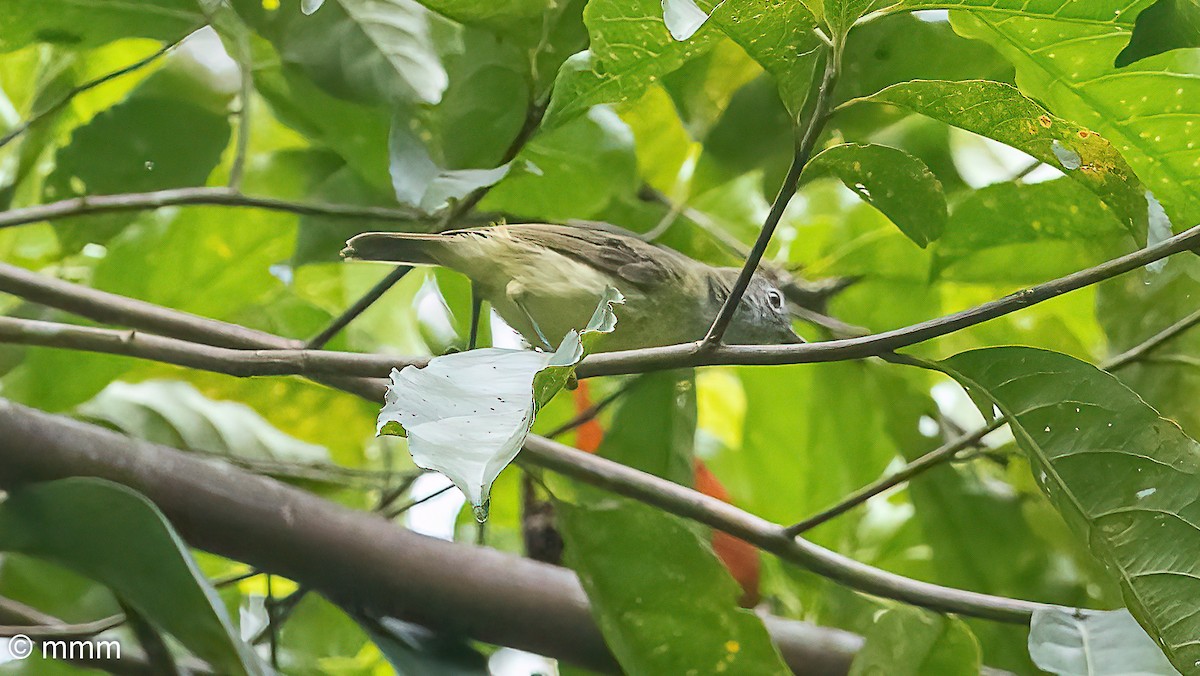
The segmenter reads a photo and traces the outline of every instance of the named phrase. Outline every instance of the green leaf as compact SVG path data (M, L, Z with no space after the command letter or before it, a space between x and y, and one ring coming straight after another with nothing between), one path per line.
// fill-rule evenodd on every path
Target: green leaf
M590 35L589 50L571 56L559 70L543 128L548 130L559 126L582 114L592 105L637 100L650 84L708 50L713 44L718 33L709 28L703 29L682 43L673 39L663 23L661 4L655 0L591 0L584 9L584 20Z
M559 8L555 0L496 0L492 2L479 2L475 0L418 0L424 5L435 12L466 25L478 26L506 34L512 35L524 41L535 40L539 37L548 14Z
M1134 10L1126 0L1091 0L1064 4L1060 20L1038 19L1011 20L1012 13L981 11L953 15L952 22L958 33L990 43L1017 66L1018 82L1023 91L1045 102L1055 114L1083 124L1100 133L1123 155L1149 190L1161 201L1175 226L1184 227L1200 222L1200 177L1196 170L1200 163L1200 79L1196 78L1193 52L1177 49L1117 70L1111 63L1126 43L1132 26Z
M686 521L641 504L590 487L563 481L552 484L567 561L580 577L604 637L626 674L683 674L687 673L788 674L758 617L735 606L742 591L713 554L707 534ZM690 447L694 431L695 407L690 375L683 372L641 376L619 405L599 454L675 480L692 477Z
M900 676L921 676L926 674L974 676L980 673L981 659L979 643L963 621L953 616L941 615L915 608L897 607L880 612L866 636L866 643L855 657L849 672L850 676L870 676L881 674Z
M965 386L988 418L994 404L1007 418L1017 442L1030 459L1039 486L1117 578L1129 609L1178 669L1191 672L1200 656L1200 619L1191 611L1200 595L1192 552L1200 543L1200 533L1193 521L1192 506L1200 503L1200 487L1195 478L1200 469L1200 446L1110 375L1066 355L1030 348L986 348L960 354L942 362L947 372Z
M1165 658L1162 652L1126 610L1108 611L1092 611L1081 618L1066 608L1051 608L1035 610L1030 624L1029 651L1038 668L1060 676L1115 676L1129 674L1139 674L1147 676L1177 676L1178 673Z
M420 674L424 676L485 676L489 674L487 658L461 638L438 635L424 627L388 617L366 625L372 639L399 674Z
M1062 276L1097 263L1128 246L1128 233L1115 218L1112 212L1075 182L1063 178L1036 184L1002 183L990 185L970 194L955 207L936 249L932 276L970 282L1031 284Z
M778 96L776 87L770 79L764 76L751 81L735 93L720 117L705 138L692 183L693 191L701 194L747 173L760 170L764 173L763 183L773 189L780 184L793 156L794 136L792 118Z
M1097 133L1057 117L1010 85L987 81L950 82L946 81L915 81L891 86L873 95L856 100L896 105L1009 145L1064 171L1071 178L1080 182L1103 200L1139 241L1145 242L1148 212L1145 189L1117 149Z
M597 107L566 125L537 137L517 156L512 173L492 189L480 205L481 210L520 214L525 217L553 221L594 218L618 196L633 193L637 186L637 162L633 147L633 136L628 126L612 111L605 107Z
M434 45L430 12L413 0L330 0L313 16L304 16L298 3L286 2L274 10L265 10L261 0L234 0L233 7L257 32L274 44L284 65L297 67L328 93L357 102L394 105L438 103L448 84L448 77Z
M827 149L815 156L805 168L805 175L810 178L824 175L836 177L860 197L881 211L910 239L923 248L942 234L947 218L947 207L941 184L924 163L901 150L881 145L842 144Z
M1129 43L1116 57L1114 66L1121 68L1141 60L1170 50L1200 47L1200 3L1195 0L1160 0L1139 13Z
M248 645L239 640L219 598L190 556L188 549L153 503L124 486L93 478L72 478L28 486L11 492L0 506L0 547L7 551L15 551L45 559L77 571L104 584L158 628L166 632L222 673L256 675L270 673Z
M418 466L440 472L453 481L474 507L477 519L485 521L492 482L520 451L538 410L565 386L575 367L596 341L616 327L613 305L625 301L615 289L609 288L597 307L589 324L579 332L569 331L555 353L497 348L486 348L436 357L423 367L408 366L401 370L393 369L384 405L376 422L378 435L408 436L410 454Z
M396 197L400 203L415 207L423 212L431 214L441 210L451 202L459 200L477 189L495 184L507 175L510 165L506 164L492 169L463 169L453 170L440 168L434 161L425 145L405 120L397 119L392 128L389 145L390 161L390 172Z
M771 0L726 0L713 10L713 23L776 79L780 97L794 119L799 119L812 87L815 70L819 60L821 42L814 32L815 19L800 1L779 3Z
M76 413L81 418L113 428L130 436L177 448L245 458L301 462L329 461L326 449L296 439L274 427L245 404L208 399L189 383L178 381L152 380L134 384L119 382L112 383L94 398L79 406Z
M125 37L142 37L168 41L176 40L202 25L204 19L195 0L142 0L133 3L120 0L6 0L0 7L0 26L5 26L0 41L0 52L8 52L36 42L52 43L60 46L86 49Z

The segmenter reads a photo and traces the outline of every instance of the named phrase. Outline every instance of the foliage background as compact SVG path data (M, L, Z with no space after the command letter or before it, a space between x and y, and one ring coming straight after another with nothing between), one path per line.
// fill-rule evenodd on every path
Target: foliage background
M796 121L808 120L823 47L811 30L815 13L833 36L869 10L865 3L729 0L688 40L671 39L656 1L330 0L308 16L294 0L156 0L135 6L109 1L8 0L0 9L0 133L37 120L0 149L0 208L14 210L77 197L198 188L287 201L387 208L350 218L273 209L180 206L73 216L0 229L0 258L10 264L137 299L302 340L312 337L390 271L380 266L343 264L336 255L347 236L371 229L432 230L454 222L602 220L642 232L670 223L657 241L715 265L741 265L793 156ZM903 150L935 175L938 189L920 188L900 164L895 179L851 190L830 175L805 174L764 260L808 279L855 278L829 303L829 315L880 332L938 317L1107 260L1168 236L1161 219L1135 212L1133 225L1110 205L1149 188L1178 232L1200 220L1200 52L1185 47L1115 67L1147 2L912 2L862 21L849 34L819 150L840 143L876 143ZM611 430L603 454L686 483L688 456L701 457L742 509L784 525L812 514L983 421L966 395L944 375L868 360L769 367L721 366L647 378L600 420ZM11 344L0 349L0 394L13 401L109 426L136 437L228 459L357 509L403 504L442 485L416 473L400 441L373 438L377 405L296 377L241 379L111 355ZM807 533L812 541L859 561L916 579L997 595L1104 610L1124 606L1118 587L1049 503L1009 432L996 432L981 447ZM1186 255L915 346L908 353L931 360L980 347L1029 344L1099 364L1195 311L1200 295L1200 260ZM1136 172L1129 185L1093 189L1007 145L900 107L850 101L911 80L986 80L1014 85L1057 117L1100 133ZM893 660L949 659L941 673L969 673L981 664L1031 674L1027 627L926 617L764 556L762 602L774 614L854 631L887 646L926 630L951 637ZM581 573L603 626L633 611L616 581L653 585L700 541L677 519L664 523L659 538L626 537L645 506L606 515L604 498L563 480L568 562ZM329 349L404 355L438 354L466 344L467 285L449 272L423 270L407 276L328 344ZM275 640L278 663L287 673L429 673L403 662L441 654L418 640L390 650L356 619L313 594L301 596ZM41 559L8 552L0 561L0 593L73 623L121 610L105 586ZM1120 371L1120 380L1194 439L1200 432L1200 336L1192 332ZM495 548L521 552L520 470L510 467L497 484L484 541ZM295 585L258 576L220 587L220 599L234 617L266 594L285 597ZM10 317L79 323L73 316L7 295L0 302ZM243 564L195 551L202 575L217 580L245 572ZM696 587L726 617L737 593L719 576ZM545 408L534 431L549 431L576 413L566 394ZM627 671L645 670L653 645L614 646ZM179 42L170 52L100 86L75 89ZM706 636L677 636L664 625L661 639L680 651L701 652ZM448 650L475 670L490 646L455 643ZM470 542L476 532L466 509L444 535ZM949 205L944 227L929 226L929 200ZM425 529L433 518L416 509L399 519ZM809 341L832 337L820 326L797 324ZM591 381L596 398L618 387L613 378ZM721 571L683 565L678 579ZM889 184L909 202L879 203ZM997 122L992 137L1022 145ZM1025 104L1000 102L997 116ZM915 238L906 221L931 230Z

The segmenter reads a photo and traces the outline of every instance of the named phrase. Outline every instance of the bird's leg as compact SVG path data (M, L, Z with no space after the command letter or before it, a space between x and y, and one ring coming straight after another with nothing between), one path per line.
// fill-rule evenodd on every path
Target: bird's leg
M553 352L554 348L544 334L536 321L525 307L518 296L512 296L513 303L518 307L528 320L542 344L541 347L548 351Z
M471 283L471 318L468 351L476 348L482 304L482 297L478 292L477 284L473 281Z

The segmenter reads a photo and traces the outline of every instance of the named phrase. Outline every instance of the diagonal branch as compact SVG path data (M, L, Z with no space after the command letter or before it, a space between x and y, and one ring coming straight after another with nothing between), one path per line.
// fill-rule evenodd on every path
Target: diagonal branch
M801 175L811 156L828 116L832 95L840 70L842 51L840 44L834 43L828 48L823 76L818 91L818 96L807 125L798 144L790 167L761 230L735 282L707 334L700 343L702 349L710 349L719 345L734 316L742 298L759 266L777 226L788 204L797 191Z

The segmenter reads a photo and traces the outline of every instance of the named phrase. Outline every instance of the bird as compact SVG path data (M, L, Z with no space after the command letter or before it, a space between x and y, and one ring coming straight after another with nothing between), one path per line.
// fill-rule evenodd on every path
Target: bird
M419 266L442 266L468 276L478 297L487 300L504 320L532 345L550 350L571 330L584 328L609 286L618 290L626 301L616 311L617 329L600 342L595 351L617 351L693 342L704 338L734 285L741 269L708 265L669 248L652 244L617 226L596 223L576 224L521 223L499 224L434 233L370 232L353 236L341 253L344 258ZM752 277L723 339L729 344L784 344L804 342L793 330L784 294L771 278L758 271Z

